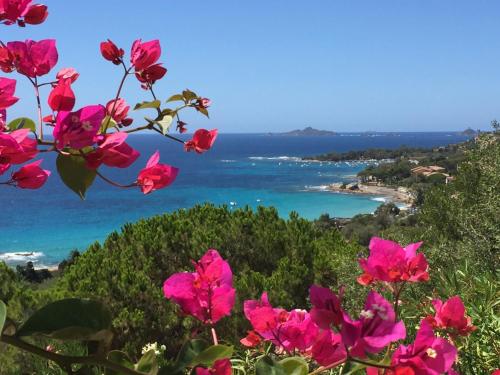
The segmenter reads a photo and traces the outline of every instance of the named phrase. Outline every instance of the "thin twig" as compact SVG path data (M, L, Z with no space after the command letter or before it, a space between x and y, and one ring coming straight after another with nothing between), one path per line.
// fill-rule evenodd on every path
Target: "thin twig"
M117 101L119 98L122 89L126 79L132 67L131 67L127 69L122 60L123 67L124 65L125 72L122 78L116 94L110 114L108 116L107 121L104 128L104 132L105 134L107 130L111 119L115 113Z
M96 169L96 174L102 179L108 183L116 187L123 188L129 188L137 186L137 183L132 183L128 185L123 185L112 180L103 175Z

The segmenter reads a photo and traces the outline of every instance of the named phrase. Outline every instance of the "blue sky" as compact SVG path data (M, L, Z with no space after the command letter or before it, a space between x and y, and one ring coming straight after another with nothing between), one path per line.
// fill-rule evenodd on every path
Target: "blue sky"
M37 27L2 27L0 37L4 41L24 39L56 38L60 55L58 67L74 66L82 75L74 86L78 106L105 102L113 97L121 71L99 55L99 42L109 37L129 52L130 46L136 38L161 40L163 51L162 61L169 71L156 90L164 99L186 87L213 99L210 121L196 114L185 117L192 127L218 128L224 132L254 132L283 131L308 126L339 131L418 131L461 130L468 126L487 129L492 118L500 118L500 28L498 24L499 1L420 0L408 1L392 0L339 1L329 0L180 1L160 0L138 1L100 0L74 1L44 0L51 14L45 24ZM10 113L11 117L22 115L34 116L30 87L20 80L18 94L24 98ZM126 86L125 98L132 103L149 98L132 78Z

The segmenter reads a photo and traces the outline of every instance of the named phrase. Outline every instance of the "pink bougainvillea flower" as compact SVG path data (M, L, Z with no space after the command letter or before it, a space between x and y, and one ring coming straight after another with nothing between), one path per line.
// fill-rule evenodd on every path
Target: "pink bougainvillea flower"
M140 71L136 71L135 75L137 79L141 82L145 84L144 87L146 90L158 80L162 78L167 73L167 69L159 64L154 64Z
M14 185L20 188L27 189L37 189L44 185L46 181L50 175L50 171L44 170L40 167L42 160L38 160L34 162L23 166L16 172L12 174L12 180Z
M184 146L185 150L189 152L193 150L198 153L202 153L208 151L213 145L215 141L218 134L218 129L209 130L203 129L198 129L193 135L192 139L185 142Z
M378 353L391 343L405 338L406 332L403 321L395 322L395 313L392 305L379 294L372 291L367 297L364 308L358 320L352 320L347 313L343 314L343 321L341 333L343 341L350 349L351 356L365 357L367 353Z
M310 314L306 310L293 309L288 315L286 321L280 326L280 339L284 348L290 352L297 350L303 353L312 346L316 339L319 332L318 328L311 318Z
M0 77L0 109L5 109L11 106L16 103L19 99L13 96L15 91L16 85L16 80Z
M183 134L183 133L187 132L186 125L188 124L182 121L178 120L177 123L177 128L176 128L179 132L179 133Z
M313 284L310 289L310 300L313 307L310 312L313 320L321 329L329 329L332 325L339 326L343 320L343 313L341 305L343 290L340 291L339 296L335 295L329 288L324 288Z
M137 180L138 187L139 185L143 193L147 194L170 185L176 179L179 169L169 165L159 163L160 154L157 150L150 158L147 163L145 168L140 171Z
M0 0L0 21L3 21L4 24L9 25L16 23L20 17L22 17L28 10L28 8L32 0Z
M58 60L58 53L56 47L56 41L52 39L47 39L36 42L31 40L10 42L6 44L13 57L15 67L19 73L27 76L33 78L47 74L56 64Z
M47 19L48 15L48 10L47 6L39 4L35 4L30 7L27 12L24 16L24 23L25 23L33 25L37 25L42 23Z
M75 69L70 67L71 68L64 68L59 71L56 75L56 77L58 81L70 79L71 83L75 82L79 76L79 74Z
M14 59L14 57L12 53L7 47L0 44L0 69L4 72L9 73L15 70Z
M454 296L443 303L443 301L436 299L432 301L435 311L435 315L427 317L426 320L435 328L449 330L450 333L454 335L460 335L465 336L474 331L476 327L472 325L472 321L470 317L466 316L465 307L460 297L458 296Z
M201 367L196 368L196 375L231 375L232 373L232 368L231 363L229 359L219 359L221 360L216 360L211 368L199 368Z
M49 107L54 111L71 111L74 107L76 100L75 95L71 87L71 78L66 79L61 79L58 83L52 90L49 95L48 100Z
M290 352L296 350L303 352L311 348L318 334L318 328L313 322L309 313L304 310L293 310L290 312L280 308L273 308L268 300L267 293L263 293L260 300L248 300L244 302L244 312L246 317L252 325L254 330L264 339L271 342L275 345L284 349Z
M37 145L37 141L28 137L29 129L21 129L8 133L0 133L0 174L3 174L8 168L9 170L11 164L21 164L34 158L38 154Z
M55 117L52 115L46 115L48 116L44 116L42 120L43 120L43 122L49 125L54 126L56 122Z
M262 339L255 331L251 330L247 332L247 336L246 337L241 339L240 342L243 345L247 347L254 347L259 346L262 341Z
M416 254L417 249L421 246L422 242L410 244L404 248L395 242L375 237L373 237L369 243L370 254L367 259L360 259L359 264L365 273L358 278L358 282L365 285L374 281L397 282L405 281L414 282L427 281L429 278L427 261L425 257L422 253Z
M134 149L124 142L129 134L122 132L116 132L104 137L104 140L100 142L98 148L94 151L86 155L86 163L89 168L96 169L102 164L112 167L126 168L133 164L140 155L139 152Z
M6 110L4 109L0 109L0 133L4 131L5 131L7 123L7 117Z
M396 367L409 367L414 370L415 375L436 375L445 373L451 370L454 363L457 357L457 349L445 339L435 337L432 328L428 322L424 320L416 336L414 343L408 346L400 345L393 354L391 364Z
M131 62L134 67L136 72L144 70L148 68L157 62L161 55L161 48L159 40L154 40L143 43L139 38L133 43L131 51Z
M107 115L112 117L114 121L119 124L126 120L133 120L131 119L127 119L128 114L130 107L123 98L119 98L116 100L112 100L107 103L106 106Z
M94 105L84 107L75 112L64 111L60 111L56 118L56 125L53 132L57 148L61 149L65 147L80 149L84 147L93 145L96 140L96 135L105 116L105 108L101 105Z
M279 308L273 308L269 302L267 293L265 291L259 300L246 300L244 303L244 314L251 324L255 332L262 336L265 340L272 341L277 345L282 347L280 339L279 341L279 328L287 319L289 314L286 310Z
M340 334L335 334L330 330L324 330L319 336L312 347L311 353L312 357L316 362L322 366L327 366L331 365L335 363L341 363L347 359L347 353Z
M198 262L194 263L195 268L195 272L191 273L178 273L171 276L165 281L163 288L165 297L172 300L180 306L183 312L196 318L206 324L214 324L223 317L230 315L232 309L235 301L235 290L232 285L232 272L228 262L223 259L216 250L209 249Z
M48 15L47 8L45 5L35 4L31 6L32 0L0 0L0 21L7 25L13 24L17 22L20 26L25 26L25 24L39 24L45 21Z
M197 99L195 107L196 109L203 108L205 109L209 107L212 103L212 102L210 99L206 98L200 98L198 99Z
M124 55L124 50L121 48L117 47L115 43L113 43L109 38L106 42L101 42L100 46L100 50L103 57L107 60L112 62L113 64L118 65L122 62L122 59Z

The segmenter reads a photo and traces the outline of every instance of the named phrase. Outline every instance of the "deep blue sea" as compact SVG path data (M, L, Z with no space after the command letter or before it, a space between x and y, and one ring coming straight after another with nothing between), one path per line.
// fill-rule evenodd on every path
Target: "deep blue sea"
M11 264L33 260L38 266L55 264L66 256L73 249L83 250L94 241L102 241L112 230L119 230L124 223L182 208L188 208L198 203L209 202L219 205L227 205L232 209L245 206L275 206L284 218L293 210L310 219L316 218L324 212L337 217L351 217L359 213L371 213L382 202L384 197L357 196L327 192L323 188L329 183L354 180L357 172L364 168L366 164L354 163L302 162L299 157L334 151L340 152L370 148L396 148L402 145L430 147L463 141L467 137L451 133L378 133L374 136L344 133L336 136L309 137L229 134L220 135L212 151L202 155L183 152L181 144L153 135L135 135L129 137L129 142L141 152L141 158L130 168L125 170L117 169L102 171L109 177L123 183L131 183L152 152L159 149L162 162L179 167L181 171L175 183L169 188L144 196L139 189L118 189L97 180L83 201L63 185L55 172L54 155L44 155L44 168L54 171L46 185L38 192L4 187L0 196L0 258ZM19 253L33 253L28 257L19 255Z

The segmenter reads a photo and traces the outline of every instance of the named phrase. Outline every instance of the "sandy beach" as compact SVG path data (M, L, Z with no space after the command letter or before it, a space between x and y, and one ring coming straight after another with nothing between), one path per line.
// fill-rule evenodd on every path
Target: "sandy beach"
M407 192L405 188L395 188L386 186L368 185L363 184L359 183L357 185L358 189L343 188L341 183L334 183L329 185L328 189L333 192L338 193L352 194L373 195L377 195L385 197L390 201L398 203L402 203L408 206L412 204L413 200L412 196Z

